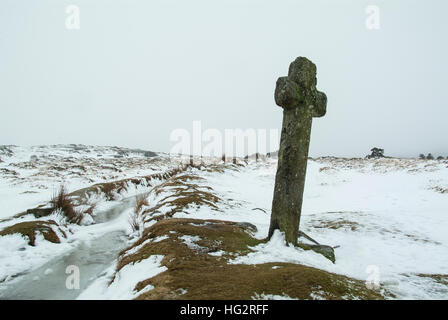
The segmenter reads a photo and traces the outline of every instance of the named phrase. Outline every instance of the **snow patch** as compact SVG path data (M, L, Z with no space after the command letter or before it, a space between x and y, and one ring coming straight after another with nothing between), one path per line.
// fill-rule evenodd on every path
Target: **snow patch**
M253 301L254 300L300 300L298 299L289 297L288 295L284 294L281 295L267 294L262 293L262 294L255 293L255 295L251 297Z
M123 267L120 271L115 274L115 278L112 283L108 285L114 273L114 268L112 267L107 270L104 276L93 283L84 291L79 295L77 299L88 300L97 300L101 299L112 300L130 300L135 298L145 292L152 290L154 286L148 286L139 292L135 291L135 287L139 282L153 277L167 270L167 267L160 265L164 257L163 255L153 255L134 264L129 264Z

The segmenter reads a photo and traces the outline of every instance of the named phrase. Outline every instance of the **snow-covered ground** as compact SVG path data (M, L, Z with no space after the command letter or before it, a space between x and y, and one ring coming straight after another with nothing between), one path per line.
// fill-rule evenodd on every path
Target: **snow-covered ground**
M358 279L374 282L378 279L383 286L402 299L448 299L448 286L434 280L429 275L448 275L448 174L448 161L429 161L410 159L383 159L377 160L324 158L309 161L306 182L301 222L301 229L320 243L335 246L336 264L313 252L294 248L285 247L281 234L277 233L268 244L259 245L254 253L235 259L235 263L293 262L308 265ZM246 221L255 224L258 229L257 237L266 238L269 226L270 216L255 207L270 211L276 168L276 158L263 163L254 163L237 171L227 171L225 175L217 173L207 174L207 182L224 197L231 198L241 205L218 212L203 208L194 212L194 218ZM178 213L174 217L191 217L191 214Z
M0 199L1 203L0 220L8 217L27 209L32 208L49 200L63 183L69 192L101 182L107 182L135 176L142 176L165 170L167 162L159 159L165 157L147 157L143 150L114 147L88 146L82 145L56 145L52 146L33 146L29 147L9 146L0 146Z
M448 275L448 192L448 169L447 162L408 160L340 160L322 159L315 161L309 161L301 223L301 229L320 243L340 247L336 249L336 265L316 253L285 247L281 234L277 233L269 243L257 246L255 253L236 259L235 263L291 262L304 264L362 280L378 280L399 298L432 299L448 299L448 286L432 280L427 275ZM221 191L233 190L233 197L246 201L246 210L235 210L234 214L226 212L224 219L249 221L258 226L260 237L266 236L269 225L269 215L258 211L249 215L241 215L251 207L260 207L268 212L270 207L275 173L275 162L267 165L253 165L225 180L217 179L214 188L221 181Z
M254 264L270 262L288 262L304 264L373 283L377 282L401 299L448 299L448 287L429 276L448 274L448 237L445 231L448 226L446 209L448 205L448 195L445 191L448 185L448 170L446 162L397 159L367 160L318 159L309 161L301 228L320 243L338 247L336 251L336 264L313 252L285 246L283 236L277 232L269 242L255 247L255 252L236 258L231 262ZM237 171L227 170L225 174L195 172L206 179L204 184L212 186L222 199L230 198L233 205L223 207L222 211L211 210L207 207L193 208L182 213L176 213L174 217L229 220L254 223L258 229L256 236L260 239L266 237L269 225L269 211L271 205L276 165L276 160L272 159L261 163L254 163ZM190 245L194 245L193 238L183 239Z
M300 229L320 243L339 247L335 249L336 259L335 265L315 252L285 246L282 235L278 231L269 242L253 247L254 251L246 256L235 257L231 262L254 264L269 262L290 262L303 264L362 280L379 281L382 287L395 294L398 299L448 299L448 286L433 275L448 276L448 161L435 161L411 159L381 159L377 160L320 158L309 161ZM165 156L150 158L139 152L133 152L109 147L70 146L11 147L12 155L4 150L0 155L0 200L2 207L0 218L6 218L47 201L62 182L72 191L97 183L160 172L173 168L177 162ZM215 194L225 200L219 204L219 210L212 210L209 206L191 207L173 216L181 217L249 222L257 226L256 237L261 239L267 236L277 159L268 159L231 170L209 172L193 169L193 173L204 178L199 184L213 187ZM0 237L0 262L4 284L0 283L0 292L7 292L22 277L10 278L17 274L33 272L50 259L76 248L81 241L93 242L98 236L114 231L121 231L127 238L124 242L132 241L133 235L128 222L128 216L134 203L125 200L147 190L143 188L127 194L115 201L99 203L97 211L102 212L118 206L119 210L112 220L87 226L69 226L72 232L57 245L39 238L35 247L29 246L23 238L17 234ZM80 298L134 298L133 287L138 282L165 270L160 265L161 257L155 256L133 268L121 270L112 284L108 286L116 261L108 261L98 276L93 278L80 293ZM0 229L17 221L2 221ZM194 246L194 239L187 238L186 242ZM159 201L157 197L151 196L151 203ZM58 219L53 215L46 219Z

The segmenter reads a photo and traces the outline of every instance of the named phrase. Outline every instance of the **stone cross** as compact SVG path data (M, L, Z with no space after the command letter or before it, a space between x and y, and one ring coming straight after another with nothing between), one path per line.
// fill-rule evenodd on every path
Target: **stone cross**
M269 239L277 228L285 233L286 243L297 245L305 179L312 121L312 117L323 117L326 112L327 98L325 94L317 90L316 67L311 61L303 57L299 57L290 64L288 77L281 77L277 80L275 92L275 103L283 108L283 120L279 153L273 200L269 233Z

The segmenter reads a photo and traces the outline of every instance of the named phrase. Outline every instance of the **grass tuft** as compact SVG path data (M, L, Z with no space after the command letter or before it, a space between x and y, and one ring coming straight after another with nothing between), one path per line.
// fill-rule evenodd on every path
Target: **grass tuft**
M130 216L129 218L129 222L134 233L140 231L140 226L142 222L141 213L143 207L145 206L149 206L149 203L147 198L149 194L145 193L147 194L143 194L136 197L136 204L133 212Z
M143 206L149 206L148 198L147 200L148 194L146 193L141 195L140 195L136 197L136 200L135 213L139 213L141 210Z
M62 185L59 190L52 198L50 202L53 210L60 210L70 223L75 223L79 224L83 217L83 213L75 209L71 198L66 191L65 187L66 186Z

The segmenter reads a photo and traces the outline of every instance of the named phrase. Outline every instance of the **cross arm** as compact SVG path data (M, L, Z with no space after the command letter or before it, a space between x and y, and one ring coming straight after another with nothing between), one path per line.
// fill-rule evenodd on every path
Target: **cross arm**
M287 77L279 77L276 83L275 96L275 103L285 109L291 109L298 106L299 104L303 102L304 98L302 91L299 85Z
M312 101L312 105L311 112L313 117L321 117L325 115L326 114L327 98L326 94L317 90L316 91L314 95L313 93Z

